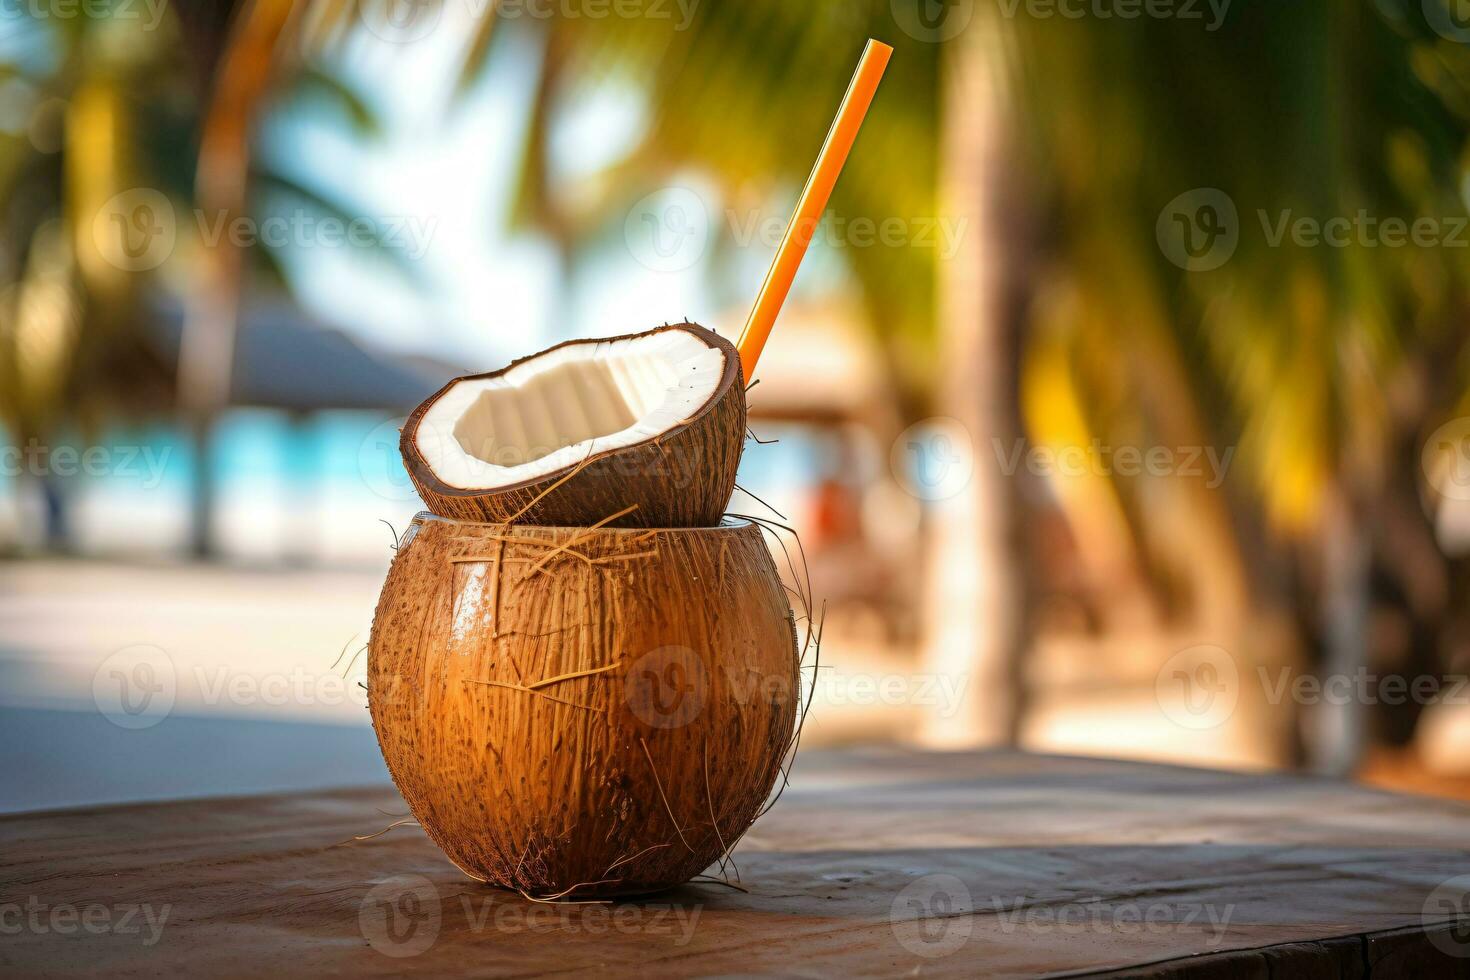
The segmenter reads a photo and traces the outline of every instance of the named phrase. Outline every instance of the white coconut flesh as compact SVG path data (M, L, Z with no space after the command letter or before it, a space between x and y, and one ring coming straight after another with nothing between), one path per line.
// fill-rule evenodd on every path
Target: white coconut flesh
M460 381L443 394L424 414L416 434L416 448L437 478L448 487L471 490L505 487L546 476L602 452L624 448L657 437L698 414L716 394L725 371L725 354L685 330L667 330L641 337L564 346L518 364L497 377Z

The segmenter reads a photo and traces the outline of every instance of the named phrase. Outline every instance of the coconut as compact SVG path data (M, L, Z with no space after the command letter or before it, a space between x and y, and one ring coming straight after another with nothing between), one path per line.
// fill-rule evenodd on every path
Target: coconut
M540 898L576 898L652 892L687 880L717 862L746 830L770 793L793 737L798 697L798 663L794 616L758 526L731 518L709 529L557 528L458 522L422 514L399 547L376 610L369 647L368 692L372 719L388 769L418 822L459 868L478 880Z
M583 526L620 511L613 525L635 527L711 526L719 522L733 490L746 427L745 395L738 352L728 341L696 324L682 323L619 338L569 341L490 373L455 379L416 409L403 427L400 448L408 473L431 512L452 519L495 522L519 519L529 524Z

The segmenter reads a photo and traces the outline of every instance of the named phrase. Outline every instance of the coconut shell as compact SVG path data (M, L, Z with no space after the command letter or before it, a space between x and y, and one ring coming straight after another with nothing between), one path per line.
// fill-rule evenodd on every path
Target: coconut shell
M793 736L799 688L794 617L758 527L733 520L713 528L664 530L572 529L463 523L422 515L399 548L377 607L369 646L368 691L372 719L388 769L420 825L456 865L475 879L537 897L575 898L653 892L685 881L708 868L745 832L771 791Z
M539 358L565 346L595 344L603 340L573 340L489 373L464 377L451 382L417 408L402 429L400 449L407 472L431 513L451 519L497 523L512 520L546 526L586 526L631 507L609 525L623 527L690 527L717 525L733 492L747 425L745 390L738 351L730 342L697 324L683 323L605 340L625 340L677 329L691 334L725 354L725 371L712 398L693 417L647 441L593 455L578 463L527 481L490 490L455 488L437 478L415 443L423 416L433 404L459 382L498 377L522 362Z

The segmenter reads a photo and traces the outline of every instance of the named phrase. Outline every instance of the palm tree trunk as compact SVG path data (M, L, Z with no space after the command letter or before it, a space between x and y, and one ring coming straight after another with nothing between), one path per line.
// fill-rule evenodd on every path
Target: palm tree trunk
M1324 651L1323 677L1346 677L1355 682L1369 668L1367 639L1370 598L1371 545L1369 536L1346 493L1336 495L1326 506L1322 536L1322 611ZM1324 698L1314 711L1313 767L1323 774L1341 778L1351 776L1361 764L1367 743L1369 707L1356 696L1334 699Z
M178 378L180 400L199 464L194 491L191 536L195 557L210 557L214 488L208 469L208 435L217 416L229 402L245 263L242 245L225 233L204 250L202 270L189 303L180 344ZM249 132L269 87L278 43L294 10L290 0L252 0L241 9L221 59L208 112L203 123L196 184L199 207L224 227L245 213L249 171Z
M1019 473L1003 473L996 452L1007 453L1019 438L1018 377L1022 236L1003 202L1017 198L1004 192L1008 181L1000 36L995 21L978 18L947 51L940 205L947 216L966 223L959 250L940 270L941 413L955 418L968 430L973 466L969 484L955 496L933 503L926 515L926 570L923 661L926 672L964 682L962 701L930 713L922 732L925 742L944 745L1011 744L1017 740L1021 715L1019 656L1023 643L1024 566L1019 545Z
M45 540L45 549L53 554L68 554L72 552L74 544L72 536L65 490L59 478L55 474L47 473L36 479L43 504Z

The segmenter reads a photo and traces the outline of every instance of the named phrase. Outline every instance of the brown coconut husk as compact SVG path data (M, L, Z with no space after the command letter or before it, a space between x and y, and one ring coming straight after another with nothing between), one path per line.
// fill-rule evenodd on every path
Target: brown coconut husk
M717 527L684 529L554 528L452 521L424 516L406 533L382 593L372 629L368 667L369 706L384 758L414 817L457 866L478 880L540 899L576 900L651 892L689 880L725 857L766 803L792 745L801 691L794 616L758 524L731 520ZM688 686L692 656L704 671L703 695L668 714L663 681Z
M497 523L514 521L549 526L585 526L620 508L629 508L611 524L623 527L691 527L717 525L733 491L746 428L747 411L738 350L728 341L700 325L684 322L646 332L596 340L572 340L492 372L455 379L417 408L402 429L400 448L406 470L430 512L456 520ZM423 416L448 391L461 382L497 377L517 365L571 345L586 345L648 336L671 330L685 331L725 355L725 371L713 396L698 412L678 425L638 444L593 455L578 463L531 480L489 490L455 488L439 480L415 443Z

